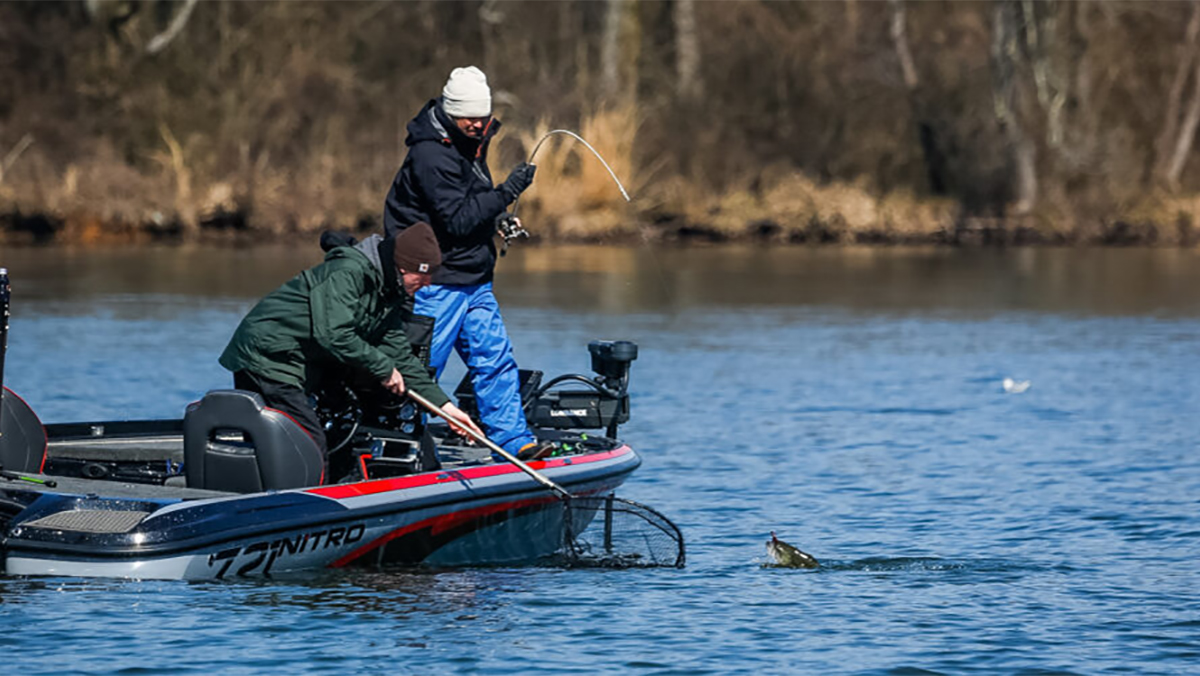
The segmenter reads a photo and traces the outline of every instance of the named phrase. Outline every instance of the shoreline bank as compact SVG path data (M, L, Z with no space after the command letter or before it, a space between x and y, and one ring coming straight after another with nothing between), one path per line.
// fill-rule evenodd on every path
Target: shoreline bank
M537 224L529 224L532 245L633 245L647 243L678 245L764 244L810 246L960 246L965 247L1050 246L1054 247L1125 246L1191 249L1200 246L1200 229L1183 217L1173 224L1119 220L1060 228L1036 224L1032 218L961 218L949 223L934 223L919 231L887 227L850 227L840 216L824 221L812 219L800 226L771 219L749 219L739 227L734 225L699 222L671 214L648 214L648 219L619 229L590 234L585 231L561 233L553 226L540 233ZM277 230L249 227L247 214L220 214L189 229L175 221L151 220L144 223L104 222L95 217L12 213L0 214L0 244L15 246L121 246L205 244L237 246L276 243L283 239L315 242L323 230L341 230L364 236L382 230L378 220L360 216L349 229L330 222L328 227Z

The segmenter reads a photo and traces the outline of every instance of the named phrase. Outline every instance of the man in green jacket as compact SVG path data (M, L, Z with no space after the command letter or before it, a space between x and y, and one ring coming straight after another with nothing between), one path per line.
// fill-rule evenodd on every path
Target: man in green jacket
M387 239L375 235L353 246L339 246L328 252L323 263L304 271L262 299L241 322L218 362L234 374L234 388L260 393L267 405L284 412L304 427L325 454L326 444L323 428L307 398L326 372L343 369L372 377L386 390L401 396L408 388L426 398L466 428L482 433L469 417L450 402L412 350L403 323L415 292L430 283L432 273L442 262L439 247L431 226L421 223Z

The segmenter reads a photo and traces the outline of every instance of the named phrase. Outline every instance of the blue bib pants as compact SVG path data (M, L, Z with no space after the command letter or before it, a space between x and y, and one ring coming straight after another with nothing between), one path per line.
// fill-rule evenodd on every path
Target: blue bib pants
M417 292L415 312L435 318L431 352L431 363L440 378L452 350L456 350L470 371L480 418L485 432L492 441L514 455L525 445L535 441L521 407L518 368L493 290L492 282L472 285L430 285Z

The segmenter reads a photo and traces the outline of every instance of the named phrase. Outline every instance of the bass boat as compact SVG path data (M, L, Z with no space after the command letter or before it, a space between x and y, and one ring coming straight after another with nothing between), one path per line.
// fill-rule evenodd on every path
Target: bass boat
M629 418L628 376L638 347L627 341L589 343L594 378L570 373L542 383L542 373L522 370L522 397L530 424L551 455L524 463L494 457L486 448L463 441L444 424L425 421L414 401L390 396L376 397L343 385L318 394L318 413L325 422L330 449L327 464L307 432L287 415L264 405L258 394L235 390L214 390L188 406L182 419L42 424L30 406L8 388L0 390L0 551L7 574L197 580L268 576L345 566L400 564L439 567L524 564L561 558L626 564L683 566L683 538L673 523L647 507L615 498L612 494L642 462L636 452L618 438L618 426ZM8 327L8 279L0 269L0 385ZM469 375L455 391L461 409L474 411ZM625 541L660 545L637 545L638 552L619 551ZM595 531L595 546L583 535Z

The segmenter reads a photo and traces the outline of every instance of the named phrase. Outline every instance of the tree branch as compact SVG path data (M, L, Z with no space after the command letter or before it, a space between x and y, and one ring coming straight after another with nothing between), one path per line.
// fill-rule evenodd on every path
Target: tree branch
M3 183L5 175L20 156L33 142L33 137L27 132L9 152L0 163L0 183Z
M163 50L182 30L186 24L198 0L185 0L184 7L175 15L167 29L150 40L144 50L149 54L155 54Z
M908 43L906 31L906 10L903 0L889 0L891 11L890 33L901 68L905 84L910 92L915 90L919 84L919 79Z

